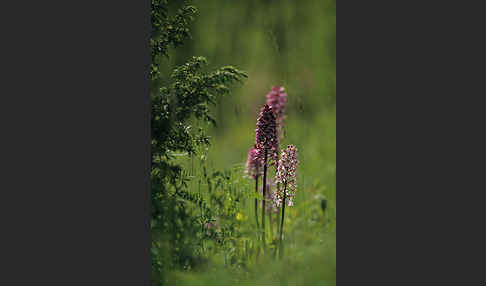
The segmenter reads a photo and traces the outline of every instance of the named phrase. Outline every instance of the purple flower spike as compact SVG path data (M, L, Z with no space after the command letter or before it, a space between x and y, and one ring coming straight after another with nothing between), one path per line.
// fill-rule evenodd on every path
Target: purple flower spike
M263 158L260 154L261 152L262 151L255 147L249 149L247 162L246 163L246 172L245 170L246 175L254 179L255 179L263 174Z
M259 116L257 120L256 137L256 144L257 148L261 151L262 159L266 150L267 153L267 157L272 159L274 164L277 163L278 157L278 141L276 125L276 118L271 108L266 104L261 110ZM267 162L263 162L264 164Z
M297 167L299 162L297 158L297 150L294 145L289 145L286 149L282 150L280 158L278 165L276 176L276 182L284 185L284 189L286 189L286 196L288 200L288 206L293 206L293 200L297 186ZM279 207L282 205L283 197L283 189L279 192L275 189L274 196L274 204Z
M278 135L280 140L283 139L284 133L284 128L283 130L285 115L285 111L287 100L287 94L283 91L285 91L284 87L273 87L271 91L267 95L267 103L272 109L274 113L276 118Z

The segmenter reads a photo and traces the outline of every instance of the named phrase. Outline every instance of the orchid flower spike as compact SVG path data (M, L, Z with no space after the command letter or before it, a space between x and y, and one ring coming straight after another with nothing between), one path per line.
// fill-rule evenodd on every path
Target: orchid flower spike
M286 147L288 148L282 150L276 174L276 182L281 183L284 187L280 192L277 190L274 191L274 204L279 207L282 205L284 190L285 190L288 201L288 205L291 206L293 205L293 200L295 196L295 192L297 188L297 167L299 162L297 158L297 150L294 145L290 145Z

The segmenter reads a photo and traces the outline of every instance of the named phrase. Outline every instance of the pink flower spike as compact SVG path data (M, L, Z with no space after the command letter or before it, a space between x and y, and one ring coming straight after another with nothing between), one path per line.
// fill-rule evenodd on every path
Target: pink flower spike
M260 153L262 152L255 146L254 147L249 149L248 154L248 158L246 164L246 168L245 172L247 176L252 178L255 179L263 174L263 159Z
M264 152L267 151L267 157L273 160L273 164L277 163L278 157L278 148L279 144L278 139L276 125L276 119L274 114L271 108L266 104L261 110L259 116L257 120L256 137L256 146L261 152L261 156L264 157ZM267 164L264 161L263 164Z
M288 205L293 207L293 201L297 187L297 167L299 162L297 158L297 149L292 145L288 145L287 148L281 151L281 155L278 164L276 176L276 183L281 183L284 187L279 191L275 189L273 197L274 201L274 204L279 207L282 205L283 197L283 192L286 188L286 196L288 200Z
M271 91L267 95L267 103L272 109L274 113L276 118L278 135L280 140L282 140L284 135L284 131L283 126L284 126L285 112L287 100L287 94L283 91L285 91L284 87L273 87Z

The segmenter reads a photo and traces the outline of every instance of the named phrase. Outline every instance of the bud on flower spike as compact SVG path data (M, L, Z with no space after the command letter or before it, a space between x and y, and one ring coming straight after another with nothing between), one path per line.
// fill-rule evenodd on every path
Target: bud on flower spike
M267 103L272 109L276 118L278 135L280 140L283 139L284 132L283 131L283 121L285 118L284 112L286 107L287 99L287 94L283 92L285 91L284 87L273 87L271 91L267 95Z
M262 151L262 156L265 151L267 152L267 156L273 159L273 163L277 163L278 157L278 140L276 126L276 119L274 114L271 108L266 104L261 110L259 116L257 120L256 137L256 145L258 149ZM264 164L267 162L263 162Z

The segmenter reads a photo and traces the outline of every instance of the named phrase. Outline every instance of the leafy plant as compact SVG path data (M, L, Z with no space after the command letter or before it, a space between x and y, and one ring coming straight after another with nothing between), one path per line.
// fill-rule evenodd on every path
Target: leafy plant
M176 155L181 153L190 156L196 155L198 149L209 145L209 138L204 131L203 124L216 124L210 112L210 105L215 103L217 98L230 92L228 85L242 80L246 74L230 66L223 67L211 72L203 72L203 66L207 63L204 57L193 57L186 63L174 69L170 75L162 74L160 68L169 55L169 47L178 47L190 36L189 26L197 11L195 7L188 5L186 1L176 12L170 13L168 0L152 0L152 35L150 43L152 51L152 62L151 67L152 89L151 95L152 101L151 129L152 165L151 170L152 192L152 284L157 285L167 284L166 270L174 268L190 269L202 261L198 251L199 241L193 238L203 238L205 232L204 227L212 218L212 214L206 203L200 194L191 192L188 188L189 177L183 168L176 161ZM196 215L191 208L195 205L202 211ZM158 86L161 78L165 84ZM200 127L194 128L196 122Z

